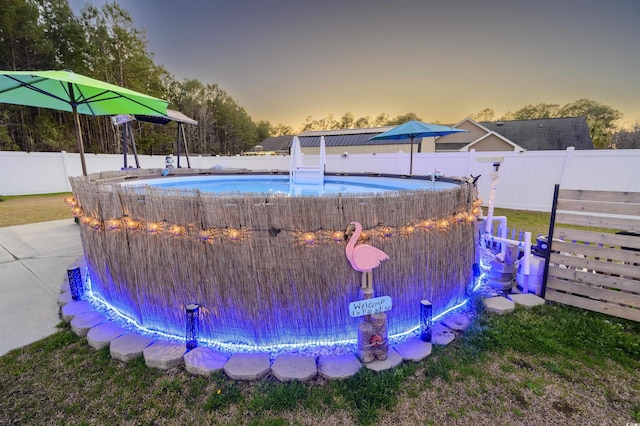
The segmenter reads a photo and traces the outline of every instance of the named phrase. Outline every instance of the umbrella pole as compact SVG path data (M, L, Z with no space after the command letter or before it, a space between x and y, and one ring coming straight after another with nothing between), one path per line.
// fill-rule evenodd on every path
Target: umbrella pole
M78 147L81 161L83 175L87 177L87 171L85 159L84 152L83 142L81 133L79 117L76 106L72 104L72 108L74 116L74 121L77 139L78 143Z
M123 154L123 160L124 168L125 170L128 166L127 161L127 133L128 123L124 123L122 127L122 142L123 146L122 150Z
M178 123L177 136L177 168L181 168L180 164L181 144L181 140L180 142L181 135L180 131L181 123Z
M412 175L412 171L413 153L413 149L414 137L411 137L410 155L410 171L409 175L411 176Z
M133 152L136 165L136 168L140 169L139 158L138 160L137 150L135 142L134 133L132 128L129 124L131 123L127 123L130 136L132 146L132 150Z
M184 149L185 157L187 161L187 168L191 168L189 157L187 141L183 123L179 123L179 127L182 133L182 139L184 143Z

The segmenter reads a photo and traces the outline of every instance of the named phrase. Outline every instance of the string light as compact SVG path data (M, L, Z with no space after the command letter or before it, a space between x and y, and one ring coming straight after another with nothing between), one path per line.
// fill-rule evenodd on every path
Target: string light
M359 239L360 244L377 235L380 238L391 238L397 235L408 237L414 235L417 229L428 231L434 228L441 231L446 231L455 223L473 223L481 213L481 208L476 206L483 202L478 199L473 202L474 207L468 212L460 212L447 218L439 218L419 219L409 224L401 226L378 226L369 230L363 230ZM188 235L188 227L177 224L164 224L160 222L148 222L138 221L126 215L121 218L112 218L103 223L100 219L85 215L83 209L68 197L73 215L80 218L80 222L87 225L96 230L115 230L123 228L133 231L145 228L149 234L160 234L164 230L174 237L180 237ZM294 233L294 238L300 243L309 246L323 242L344 243L347 232L340 230L302 231L304 232L282 230L278 231L290 232ZM244 240L247 236L248 229L230 227L223 230L223 235L226 240L235 242ZM208 229L194 230L192 235L204 242L213 243L218 232L217 228L206 228ZM188 226L193 228L193 224Z
M117 219L111 219L106 222L106 228L109 230L114 230L119 229L121 225L121 221Z
M304 342L255 345L235 342L226 342L213 338L202 337L199 341L204 344L211 345L227 352L275 352L287 350L310 348L320 346L332 347L330 346L352 345L357 343L357 339L353 338L339 339L320 339ZM106 310L131 327L136 329L143 334L170 340L183 338L182 330L173 332L164 332L144 326L136 317L121 310L99 295L92 292L90 277L87 277L88 290L87 297L94 305ZM390 341L398 341L415 334L420 328L420 324L413 327L388 336ZM449 313L463 308L471 299L466 297L463 301L433 316L431 321L435 322ZM482 282L483 275L477 279L474 291L478 290ZM209 314L205 307L201 307L200 314Z
M341 231L334 231L331 237L332 241L337 243L346 241L345 240L345 234Z
M406 225L401 228L401 234L404 236L412 236L415 231L415 227L412 225Z
M64 198L64 202L71 207L75 207L77 204L77 203L74 197L69 197L71 196Z
M431 219L425 219L421 221L418 226L423 229L426 230L428 230L434 227L435 225L435 221Z
M436 226L438 230L439 230L443 231L448 230L450 224L448 220L446 219L442 219L438 221Z
M210 229L205 229L200 231L198 235L199 239L204 242L212 242L212 241L216 234L216 232L215 228L208 228Z
M146 226L147 232L149 232L151 234L158 234L161 228L160 224L156 222L147 222Z
M80 206L74 205L71 210L72 214L75 218L82 216L83 212L82 208Z
M306 245L311 245L315 244L316 240L316 236L315 233L309 232L308 232L303 235L303 239Z
M467 212L460 212L453 217L453 220L457 222L463 222L467 220Z
M124 220L125 226L127 229L133 231L139 229L141 225L140 224L139 222L135 220L128 217L127 216Z
M232 228L228 228L224 231L226 236L229 241L238 241L242 239L243 237L243 233L241 229Z
M386 238L389 238L393 236L393 230L392 228L388 226L383 226L380 231L382 236Z
M175 225L170 226L169 231L170 234L176 237L178 237L182 236L186 234L186 231L184 227L179 225L173 224Z

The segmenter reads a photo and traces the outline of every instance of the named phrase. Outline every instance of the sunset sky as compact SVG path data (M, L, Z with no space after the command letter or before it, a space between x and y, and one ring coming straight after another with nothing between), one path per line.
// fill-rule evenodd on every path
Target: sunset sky
M498 116L529 104L548 103L563 105L585 97L622 111L626 124L640 122L640 0L454 0L450 1L306 0L182 0L122 0L118 3L132 15L136 27L145 30L156 63L164 65L177 79L195 78L204 83L217 83L254 119L299 128L308 116L318 120L330 114L337 118L350 111L357 117L386 113L392 117L412 111L424 120L454 123L485 108L492 108ZM70 0L76 14L87 0ZM101 6L105 0L93 0L94 5Z

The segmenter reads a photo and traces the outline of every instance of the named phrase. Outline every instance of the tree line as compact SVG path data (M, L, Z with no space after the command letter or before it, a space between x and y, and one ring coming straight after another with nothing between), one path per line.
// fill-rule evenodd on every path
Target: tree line
M84 7L80 16L75 16L66 0L0 0L0 70L33 70L66 69L169 101L171 107L198 121L198 126L184 126L191 151L196 153L233 154L246 150L268 136L270 131L268 123L254 123L244 109L230 96L216 84L204 84L194 79L177 80L162 66L155 64L144 32L136 27L130 14L115 2L103 4L100 8L90 5ZM45 151L76 151L76 146L72 114L52 110L0 104L0 150ZM113 125L108 117L80 116L85 147L88 152L103 153L121 153L120 130ZM164 154L173 151L177 135L175 123L164 126L138 123L132 127L139 153Z
M114 1L98 7L86 5L79 16L74 15L67 0L0 0L0 68L4 70L31 70L66 69L169 101L171 107L198 121L198 126L185 125L190 152L204 154L235 154L248 150L269 136L295 134L303 131L373 127L401 124L412 119L423 121L414 112L392 117L384 112L374 117L356 117L348 112L336 119L332 115L319 119L308 117L298 130L283 124L272 125L268 120L254 122L245 110L217 84L200 82L196 79L177 80L168 70L154 62L144 31L136 27L130 14ZM77 150L71 113L44 109L0 104L0 150L43 151L73 151ZM591 100L582 99L563 106L551 104L528 105L513 113L509 112L498 119L503 120L582 116L587 118L592 138L596 147L640 147L639 127L623 134L615 128L615 122L623 116L619 111ZM107 117L80 116L86 151L98 153L121 153L120 132ZM164 155L174 150L176 138L175 123L164 126L138 123L132 127L139 153ZM494 110L488 108L470 116L479 121L496 121Z

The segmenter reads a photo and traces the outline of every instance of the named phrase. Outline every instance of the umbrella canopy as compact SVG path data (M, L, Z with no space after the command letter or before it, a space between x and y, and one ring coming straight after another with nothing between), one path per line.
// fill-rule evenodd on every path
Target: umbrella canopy
M177 133L177 167L181 168L180 162L181 154L181 138L184 145L188 167L190 168L190 163L186 135L184 129L184 123L195 125L199 122L178 111L167 109L167 117L158 116L140 115L135 115L135 118L139 121L165 125L172 121L176 122L178 126Z
M0 71L0 102L5 103L73 112L77 139L82 165L83 175L87 174L84 156L84 151L78 114L97 115L140 114L156 116L166 116L168 102L147 95L68 71Z
M389 130L371 138L368 140L400 140L411 139L410 161L410 176L412 173L413 147L413 142L415 138L443 136L455 133L468 132L467 130L459 129L447 126L416 121L412 120Z
M185 123L195 125L199 122L195 120L178 111L167 109L166 112L167 112L166 116L155 116L135 114L135 118L139 121L148 122L156 124L165 125L172 121L179 123Z

